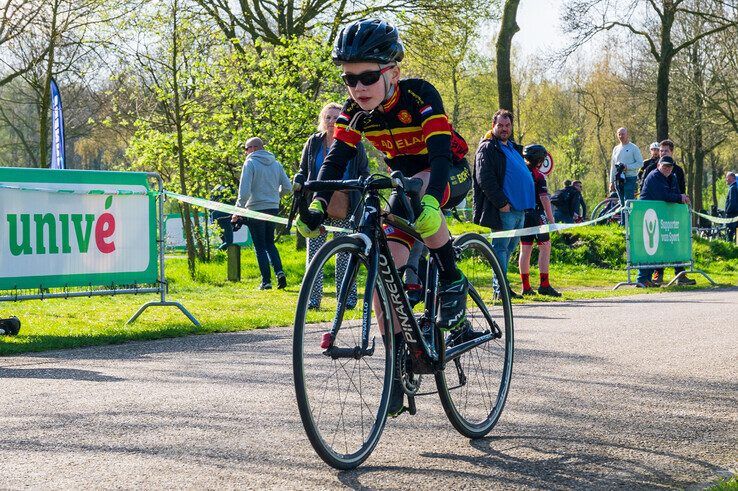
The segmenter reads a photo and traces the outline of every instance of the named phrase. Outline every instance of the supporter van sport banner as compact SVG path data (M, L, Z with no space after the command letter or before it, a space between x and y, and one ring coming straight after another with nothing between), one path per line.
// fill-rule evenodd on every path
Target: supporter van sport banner
M633 266L683 263L689 263L692 259L691 218L688 206L684 204L667 203L662 201L635 200L629 201L630 211L628 219L629 233L629 250L630 262Z
M155 195L151 193L146 173L36 169L0 168L0 290L76 286L101 286L157 283L158 266Z

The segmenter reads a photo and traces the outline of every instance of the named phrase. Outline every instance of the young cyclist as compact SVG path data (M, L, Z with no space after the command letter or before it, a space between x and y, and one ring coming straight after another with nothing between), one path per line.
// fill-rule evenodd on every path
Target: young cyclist
M534 239L538 242L539 254L538 260L540 279L539 294L557 297L562 295L549 284L549 268L551 248L550 237L548 233L521 237L521 246L519 260L519 269L523 287L522 295L534 295L535 293L530 284L530 261ZM546 149L541 145L528 145L523 150L523 156L532 174L535 187L536 201L536 209L526 213L524 227L531 227L543 225L549 223L555 223L550 199L548 194L546 180L544 176L538 169L543 162L547 154Z
M441 208L455 206L464 198L469 188L469 172L465 182L459 183L457 178L453 189L449 185L449 176L453 165L462 162L467 149L465 141L453 131L444 110L440 95L430 82L419 79L400 79L399 62L404 58L404 48L396 28L385 21L363 19L344 27L337 37L332 55L334 62L342 68L342 79L348 88L349 96L335 125L335 140L318 174L318 180L342 179L348 161L352 158L363 135L382 153L389 168L401 171L405 176L421 178L424 182L421 201L422 209L414 225L439 267L439 309L436 325L451 332L447 339L447 346L478 336L465 322L468 279L457 269L449 232ZM308 237L318 233L331 193L318 193L309 206L309 213L296 221L299 232ZM415 239L392 227L385 226L389 247L398 268L406 264ZM403 411L403 391L396 377L390 405L390 415L397 415ZM401 217L406 213L399 200L389 197L390 210ZM403 338L398 329L395 335L395 346L402 350ZM460 188L465 186L467 191L454 192Z

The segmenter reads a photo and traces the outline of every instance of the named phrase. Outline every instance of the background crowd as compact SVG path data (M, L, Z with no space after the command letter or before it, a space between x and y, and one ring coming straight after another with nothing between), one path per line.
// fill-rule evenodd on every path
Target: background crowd
M538 170L549 153L543 145L520 146L512 140L513 112L499 109L492 117L492 127L480 142L476 153L473 181L473 221L494 231L512 230L552 223L573 223L587 220L587 209L580 180L564 180L564 187L550 194L545 176ZM689 204L684 171L673 158L675 145L668 139L649 145L649 158L643 160L640 148L630 141L627 127L615 131L619 143L613 147L610 163L610 190L620 204L635 198ZM237 206L274 215L278 213L280 197L291 191L291 185L283 167L265 147L261 138L253 137L244 145L247 157L242 169ZM549 267L551 242L548 232L530 236L493 239L493 246L506 274L508 265L520 242L518 264L522 286L522 293L510 291L511 296L536 295L530 283L530 261L533 244L538 246L539 294L557 297L561 294L550 284ZM278 281L278 288L284 288L286 280L274 241L274 223L235 217L229 220L234 224L247 223L251 232L262 278L260 289L271 289L270 264ZM329 103L320 110L317 130L304 144L299 170L309 180L314 180L333 141L334 124L342 108L337 103ZM358 193L335 193L328 208L325 224L349 229L356 220ZM366 149L360 142L356 157L349 162L344 178L349 179L368 176L370 172ZM725 178L728 189L724 210L726 217L738 216L738 186L734 172L727 171ZM642 269L638 278L638 286L657 287L664 283L664 269ZM318 236L307 240L306 265L329 237L324 231ZM223 248L233 241L229 224L219 212L213 212L213 219L223 226ZM322 281L317 281L310 297L309 308L319 308L322 296ZM426 252L419 246L410 262L409 282L417 281L417 260ZM680 285L694 285L696 281L682 274L676 282ZM356 304L355 284L348 298L349 306ZM735 240L736 224L727 227L731 240ZM339 260L337 267L339 276L346 263ZM685 269L675 266L673 274L677 275Z

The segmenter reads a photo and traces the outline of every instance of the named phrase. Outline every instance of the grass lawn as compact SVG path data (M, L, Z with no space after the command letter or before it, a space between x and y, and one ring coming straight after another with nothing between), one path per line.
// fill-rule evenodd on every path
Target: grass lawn
M210 263L198 264L196 280L189 279L184 255L167 256L166 268L170 287L169 299L181 302L203 325L198 329L175 307L149 308L134 324L126 326L125 322L143 303L158 299L156 295L101 297L7 302L0 304L0 318L16 314L22 321L21 333L15 337L0 337L0 356L35 351L119 343L136 339L153 339L203 333L235 331L273 326L288 326L292 324L301 279L304 272L304 251L295 251L294 238L284 238L279 246L288 280L287 290L258 291L258 270L252 250L242 250L242 283L227 282L225 255L218 252ZM554 262L551 268L551 283L564 294L562 300L575 300L651 293L655 291L626 287L612 292L612 285L626 278L621 250L611 251L623 242L618 227L590 227L573 234L558 234L554 239ZM738 248L730 246L727 252L709 244L699 243L694 246L698 263L720 286L735 286L738 281ZM516 266L511 264L509 276L514 289L521 290ZM316 322L331 319L331 312L324 310L308 314ZM472 225L463 224L454 226L455 233L473 229ZM695 274L699 286L690 289L708 287L708 282ZM546 297L537 296L524 302L553 301ZM536 266L532 270L532 285L538 286ZM671 270L667 270L667 279L671 278Z

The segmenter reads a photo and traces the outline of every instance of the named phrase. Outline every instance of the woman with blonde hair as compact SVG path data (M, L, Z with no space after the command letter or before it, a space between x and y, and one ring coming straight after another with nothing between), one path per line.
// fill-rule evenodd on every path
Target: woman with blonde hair
M341 113L341 105L332 102L325 105L321 110L318 123L318 132L312 135L304 145L300 166L300 174L304 175L307 180L315 180L326 156L334 141L334 135L335 123ZM361 197L357 191L344 193L340 192L334 193L327 210L327 217L324 224L343 228L349 228L352 215L358 212L357 205ZM363 144L358 142L356 155L348 164L343 179L356 179L360 176L369 177L369 171L367 155ZM306 240L308 253L305 261L308 265L319 248L327 241L327 232ZM322 276L315 281L309 302L309 309L319 309L323 291ZM348 255L343 258L339 257L336 267L336 278L342 278L348 261ZM356 285L353 284L347 300L347 308L353 308L356 304ZM333 235L340 236L340 232Z

